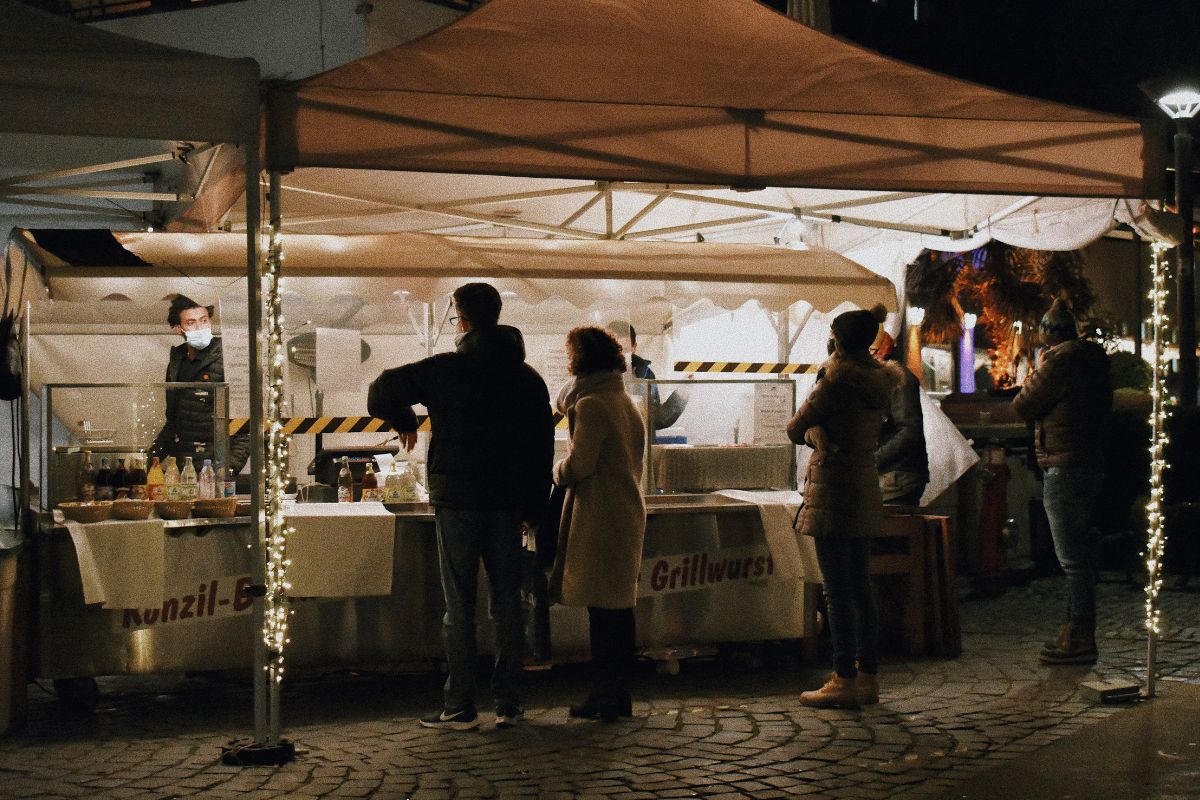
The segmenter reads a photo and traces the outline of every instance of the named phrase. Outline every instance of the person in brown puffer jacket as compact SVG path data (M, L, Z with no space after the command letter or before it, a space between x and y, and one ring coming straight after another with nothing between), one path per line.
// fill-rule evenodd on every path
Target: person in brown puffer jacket
M1041 336L1049 348L1013 402L1014 411L1024 419L1034 421L1037 462L1044 472L1043 499L1055 550L1068 582L1068 620L1055 639L1046 642L1039 659L1046 664L1090 664L1098 660L1095 639L1095 543L1089 518L1104 479L1105 432L1108 428L1113 396L1107 355L1099 344L1078 338L1076 317L1061 299L1056 301L1040 322Z
M832 351L812 391L787 426L787 434L793 443L810 445L815 451L808 464L804 487L804 501L796 520L796 533L813 536L822 576L833 648L833 672L822 688L800 694L800 704L817 707L853 707L878 701L878 662L875 614L868 571L870 537L881 530L883 517L882 498L875 455L884 419L893 391L902 383L902 374L894 364L876 362L868 350L878 332L878 323L868 310L841 313L832 323Z

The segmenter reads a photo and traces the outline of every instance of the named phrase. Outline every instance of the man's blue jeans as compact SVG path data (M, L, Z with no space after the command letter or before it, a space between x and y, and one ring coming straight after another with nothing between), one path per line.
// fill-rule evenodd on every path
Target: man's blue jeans
M869 575L870 538L864 537L841 537L830 536L814 538L816 554L822 574L828 621L832 641L834 670L840 677L854 677L858 670L855 666L856 659L861 670L870 674L878 673L877 627L876 615Z
M444 689L444 708L451 711L475 707L475 679L477 664L476 627L476 600L479 563L483 562L491 589L490 609L495 633L495 664L492 679L492 689L496 705L519 704L518 685L523 666L524 630L519 592L521 576L521 520L518 512L506 510L480 511L438 507L435 514L441 578L446 607L443 634L449 673Z
M1043 503L1048 519L1057 558L1066 576L1068 595L1068 619L1076 635L1094 636L1096 611L1095 594L1096 575L1094 530L1090 523L1092 510L1103 481L1103 472L1092 467L1048 467L1044 472Z

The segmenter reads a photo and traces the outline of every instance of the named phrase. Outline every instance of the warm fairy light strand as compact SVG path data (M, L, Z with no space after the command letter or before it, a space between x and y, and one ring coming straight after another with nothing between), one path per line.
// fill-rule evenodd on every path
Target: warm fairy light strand
M1148 296L1151 301L1151 326L1154 350L1153 378L1151 388L1152 408L1149 420L1151 431L1149 451L1151 460L1150 481L1150 497L1147 507L1147 542L1145 556L1147 575L1145 607L1146 616L1145 624L1150 636L1157 636L1161 631L1161 613L1158 600L1162 585L1162 561L1166 539L1163 512L1164 489L1163 476L1168 465L1165 459L1165 449L1168 443L1167 423L1173 401L1167 392L1166 381L1170 363L1166 350L1165 336L1170 320L1165 312L1168 294L1167 245L1157 243L1152 246L1153 286Z
M266 583L264 625L262 633L268 656L266 667L270 680L277 684L282 682L284 671L284 649L289 640L287 635L289 608L286 596L290 587L285 576L291 561L286 557L287 538L291 531L285 522L283 505L287 486L288 439L283 430L283 371L285 355L284 347L280 268L283 260L282 237L278 230L268 226L269 241L265 274L268 397L266 412L267 442L266 475Z

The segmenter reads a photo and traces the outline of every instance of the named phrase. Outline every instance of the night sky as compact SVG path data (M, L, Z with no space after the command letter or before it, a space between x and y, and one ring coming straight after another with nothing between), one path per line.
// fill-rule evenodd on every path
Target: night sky
M891 56L943 72L1015 92L1127 115L1146 116L1160 113L1138 89L1138 82L1173 74L1200 76L1200 0L919 0L919 21L913 20L913 0L830 0L834 33ZM768 5L785 11L786 0L767 0Z

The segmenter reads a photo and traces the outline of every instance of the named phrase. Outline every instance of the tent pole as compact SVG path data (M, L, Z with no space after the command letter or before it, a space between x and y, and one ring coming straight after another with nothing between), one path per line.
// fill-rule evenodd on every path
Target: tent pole
M245 179L247 232L247 277L249 376L250 389L249 396L251 488L251 518L254 529L253 566L253 585L265 585L265 552L263 508L263 380L260 348L262 331L259 262L260 230L260 168L256 122L254 139L246 145L246 170ZM262 633L265 616L265 599L260 595L253 599L254 671L254 697L255 743L267 743L267 690L266 651Z
M279 668L278 663L270 671L271 677L268 683L269 698L268 717L268 745L274 745L279 742L281 725L280 714L280 681L274 678ZM276 169L269 172L269 224L274 238L278 238L281 234L282 211L281 206L281 175ZM267 302L273 305L278 302L278 274L268 280L269 294ZM279 404L272 401L269 410L269 421L274 427L279 421ZM268 336L274 336L276 332L274 326L278 324L278 316L273 316L272 321L272 330L268 331ZM275 530L268 526L267 536L282 535L282 531ZM272 271L277 272L281 270L282 264L277 262L270 265ZM280 652L272 657L278 660L282 658L282 646ZM281 498L273 498L272 503L281 502ZM286 605L286 598L282 598L282 602ZM277 487L272 487L273 492L277 491ZM272 387L272 396L274 392L276 387Z

